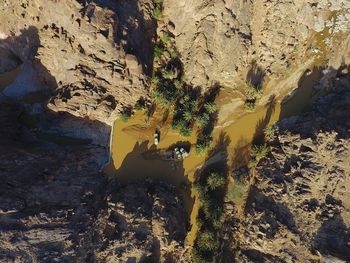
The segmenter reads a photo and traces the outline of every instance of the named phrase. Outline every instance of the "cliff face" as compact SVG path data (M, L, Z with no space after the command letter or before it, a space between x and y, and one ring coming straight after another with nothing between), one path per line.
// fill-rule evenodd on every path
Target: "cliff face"
M246 1L204 1L198 0L189 2L184 0L176 1L166 0L164 3L164 14L168 29L174 34L177 48L182 57L185 67L186 79L194 85L205 85L210 84L210 81L231 84L233 79L237 75L238 67L245 63L247 59L248 48L251 44L251 30L250 26L251 16L251 3Z
M110 123L114 120L117 112L126 106L133 105L142 96L146 97L152 65L152 41L155 36L155 25L150 16L153 5L148 1L131 1L125 2L105 1L98 1L94 4L83 4L73 0L65 1L46 1L38 0L32 1L20 0L18 1L2 1L0 5L0 21L2 21L0 29L1 45L10 49L24 61L29 63L34 69L37 77L43 85L42 89L50 90L53 94L48 107L54 111L63 111L79 117L87 117L94 120Z
M166 31L174 38L175 47L184 65L186 81L192 85L206 87L218 82L228 88L237 88L247 80L257 85L271 78L276 79L290 75L299 67L327 64L337 67L343 62L347 62L346 52L348 52L350 7L346 0L302 1L210 1L196 0L188 2L184 0L176 1L165 0L162 5L163 11L160 22L154 19L154 4L151 0L113 1L83 1L71 0L67 1L21 0L11 1L5 0L0 5L0 46L9 48L24 61L24 71L34 70L35 76L40 82L32 85L51 91L51 98L48 107L54 111L67 112L78 117L85 117L110 124L115 118L118 112L126 107L133 106L140 97L147 97L152 70L153 48L157 32Z
M261 160L256 169L256 180L251 188L248 200L245 206L245 213L239 225L240 251L238 255L238 262L259 262L263 259L267 262L348 262L350 253L350 205L349 201L350 147L349 141L350 131L350 121L348 113L350 107L349 76L340 74L330 85L338 88L343 87L344 91L323 97L314 107L311 111L299 117L294 117L280 121L277 125L277 131L275 137L269 143L271 151L265 159Z
M340 50L344 52L344 48L348 48L347 41L350 17L350 9L347 1L335 1L331 0L319 1L310 0L284 1L273 0L269 1L262 0L250 1L207 1L199 0L189 1L178 1L164 0L164 28L174 35L176 42L176 46L183 59L187 80L194 85L209 85L214 82L218 82L225 86L236 87L238 81L246 76L246 71L255 66L260 67L264 75L259 78L264 76L279 77L289 75L295 66L306 64L313 60L322 57L323 61L340 59L334 54Z

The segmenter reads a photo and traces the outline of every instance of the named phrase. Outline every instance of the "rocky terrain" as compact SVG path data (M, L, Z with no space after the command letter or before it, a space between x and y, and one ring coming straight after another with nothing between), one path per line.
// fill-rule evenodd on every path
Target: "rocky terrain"
M299 117L292 117L278 122L276 135L269 143L271 150L268 156L259 163L256 170L256 182L252 185L248 200L246 204L244 217L239 225L240 231L240 251L237 258L238 262L350 262L350 188L349 179L350 169L350 121L348 113L350 106L350 95L349 91L350 81L349 75L338 74L336 79L329 85L339 91L323 97L318 101L311 111Z
M94 146L60 146L44 143L23 141L23 127L15 120L20 111L14 104L0 104L0 150L0 182L0 262L156 262L161 261L174 262L187 257L184 240L187 229L187 221L181 200L173 187L149 181L122 186L115 182L107 180L99 171L106 158L106 148Z
M0 46L12 50L29 68L33 67L35 72L33 78L38 78L43 86L38 90L49 90L52 95L47 107L54 111L63 111L79 117L83 117L111 124L120 110L127 106L132 105L142 96L146 97L152 65L152 41L155 37L155 24L150 16L153 6L149 1L130 1L126 2L100 1L88 4L84 1L24 0L17 1L1 1L0 6L0 21L7 21L0 27Z
M350 62L350 0L298 0L290 1L268 0L163 0L1 0L0 6L0 262L192 262L191 249L184 240L190 227L183 203L176 188L168 184L146 180L124 184L103 174L103 168L110 156L109 149L111 125L122 111L131 110L139 98L151 98L154 46L167 34L173 53L180 65L184 83L205 89L217 82L231 95L240 90L217 110L225 108L227 116L235 115L246 99L242 90L249 82L264 89L260 106L272 96L281 99L300 81L301 74L310 75L314 66L321 66L322 79L313 90L320 97L308 113L279 121L275 126L275 135L266 143L270 148L268 155L260 160L249 183L250 191L240 211L235 204L224 204L232 213L218 234L226 249L221 249L223 262L350 262L350 122L349 66ZM232 100L242 101L238 108Z
M189 2L184 0L176 1L164 0L164 18L165 30L169 31L175 36L176 46L184 62L186 79L194 85L203 86L218 82L226 86L237 87L240 79L248 77L254 72L254 67L258 66L262 72L249 81L258 82L263 81L265 76L277 77L286 75L295 65L307 63L308 59L321 55L324 60L330 59L339 63L339 58L335 55L340 47L349 48L347 44L350 16L350 9L348 1L344 0L338 1L329 0L321 1L308 0L286 1L267 1L263 0L249 1L209 1L197 0Z

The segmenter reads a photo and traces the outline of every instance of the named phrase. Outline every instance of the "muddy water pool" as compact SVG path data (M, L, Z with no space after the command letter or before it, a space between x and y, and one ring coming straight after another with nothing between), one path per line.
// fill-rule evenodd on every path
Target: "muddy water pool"
M191 228L187 237L188 244L193 244L197 230L196 219L200 205L195 191L191 187L191 183L195 180L194 176L196 171L205 161L207 156L197 156L194 149L196 140L195 132L189 137L183 137L169 128L169 121L166 121L166 109L158 109L152 118L148 119L143 112L137 112L127 123L117 120L114 124L111 146L111 161L104 171L110 176L115 176L123 183L143 179L147 177L171 183L177 186L184 199L184 205L190 217ZM287 100L282 94L278 97L271 96L266 104L252 112L246 112L238 117L232 114L228 120L229 125L216 128L213 133L214 140L213 145L218 141L220 135L224 134L229 138L228 153L228 165L231 170L245 165L249 160L249 146L262 135L264 128L283 118L298 114L309 104L312 94L312 87L321 77L321 70L315 69L304 74L300 80L297 87ZM172 149L176 146L183 146L191 149L189 157L180 162L165 160L161 158L150 158L148 154L160 150ZM156 146L154 142L154 133L157 128L160 132L160 143ZM220 101L217 105L221 108Z

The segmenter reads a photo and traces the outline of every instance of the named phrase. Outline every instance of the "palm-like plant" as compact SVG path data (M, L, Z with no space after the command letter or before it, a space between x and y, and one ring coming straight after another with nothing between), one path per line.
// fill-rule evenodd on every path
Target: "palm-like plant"
M204 106L206 110L209 114L212 114L216 112L217 110L216 106L215 104L211 102L207 102Z
M207 180L207 183L210 189L213 190L217 189L225 185L225 180L222 175L221 175L217 173L211 173Z
M202 128L206 127L209 123L210 119L209 115L207 113L203 113L203 114L199 116L196 118L197 124L198 126Z
M187 112L186 110L183 114L183 119L187 122L192 122L194 118L194 117L192 112L187 110Z

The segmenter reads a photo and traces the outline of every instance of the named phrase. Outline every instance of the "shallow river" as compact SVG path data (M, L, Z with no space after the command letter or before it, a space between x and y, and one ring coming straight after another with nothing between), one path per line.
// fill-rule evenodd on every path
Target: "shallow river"
M153 152L157 149L167 149L179 144L195 146L195 134L190 137L183 137L167 128L167 122L162 123L165 118L163 109L158 109L153 117L146 123L146 116L141 112L137 112L127 123L117 120L114 125L111 147L112 160L105 172L110 176L117 176L121 182L125 183L149 177L158 180L162 180L176 185L180 190L184 199L185 208L190 216L191 229L188 234L187 241L192 245L196 235L197 230L196 219L199 207L199 203L195 192L190 189L190 183L194 181L195 171L206 161L206 156L199 156L195 154L194 150L190 152L190 156L181 162L168 161L150 157L147 153ZM228 164L231 169L244 165L249 159L249 147L253 140L259 139L265 127L272 124L280 119L300 113L310 101L312 93L312 87L320 77L320 71L316 70L304 75L299 82L299 86L295 91L290 99L282 103L283 97L278 98L272 97L264 107L257 108L254 112L247 113L239 117L232 115L229 126L215 129L213 133L213 146L221 134L225 134L229 137L228 154ZM156 147L153 139L155 129L160 128L160 144Z

